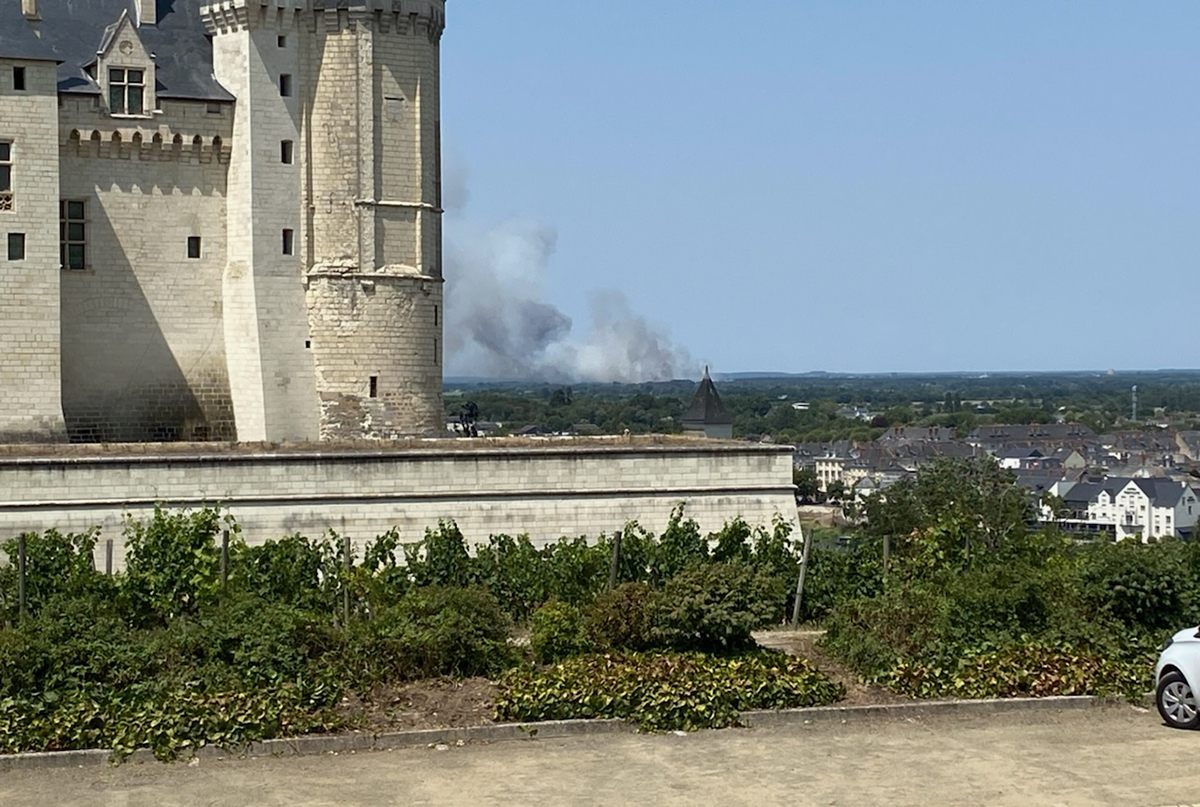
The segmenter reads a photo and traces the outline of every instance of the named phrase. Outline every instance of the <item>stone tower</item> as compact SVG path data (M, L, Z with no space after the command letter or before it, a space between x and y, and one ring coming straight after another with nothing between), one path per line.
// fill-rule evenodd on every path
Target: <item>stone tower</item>
M227 265L223 281L225 337L231 391L239 440L327 439L428 434L442 430L442 301L439 50L444 21L444 0L222 0L201 8L212 39L215 77L237 98L229 170L227 212Z
M21 4L6 4L0 13L4 47L0 53L0 240L0 343L4 349L0 368L0 442L67 440L60 395L59 239L57 229L44 224L59 219L56 57L36 36L33 26L40 21L34 1L26 0Z

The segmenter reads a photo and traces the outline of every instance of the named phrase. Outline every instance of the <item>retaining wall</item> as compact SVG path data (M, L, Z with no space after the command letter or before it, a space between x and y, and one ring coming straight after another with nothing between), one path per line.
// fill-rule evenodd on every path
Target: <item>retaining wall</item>
M635 519L658 532L680 501L707 532L740 515L752 524L768 524L776 514L795 520L790 447L693 440L633 440L617 438L553 441L419 441L331 448L320 445L281 447L178 445L8 450L0 455L0 539L25 531L102 529L96 564L103 569L104 539L113 538L115 567L123 566L122 522L125 515L146 517L158 502L173 508L221 504L238 519L248 543L258 543L295 532L315 537L332 528L358 544L396 526L405 541L420 539L424 529L444 518L456 520L470 544L486 541L488 534L528 534L539 545L568 536L608 533Z

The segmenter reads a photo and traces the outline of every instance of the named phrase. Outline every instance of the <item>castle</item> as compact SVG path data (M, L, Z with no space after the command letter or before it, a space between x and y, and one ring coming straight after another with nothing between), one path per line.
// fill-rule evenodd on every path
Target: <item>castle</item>
M279 441L420 435L443 429L439 44L444 25L444 0L0 0L0 365L0 442Z

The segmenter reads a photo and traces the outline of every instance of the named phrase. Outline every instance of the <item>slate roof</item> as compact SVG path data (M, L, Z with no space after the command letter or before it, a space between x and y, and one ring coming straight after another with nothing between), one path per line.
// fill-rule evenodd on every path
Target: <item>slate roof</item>
M33 29L24 19L20 0L0 0L0 58L17 59L36 61L58 61L57 56L36 34Z
M999 424L980 426L971 432L967 439L974 441L994 441L1027 442L1033 440L1063 440L1075 438L1091 438L1096 436L1091 429L1079 423L1064 423L1062 424Z
M1095 501L1101 490L1100 484L1085 482L1081 482L1072 486L1067 492L1062 495L1063 501L1072 504L1079 504L1085 506L1091 501Z
M100 88L83 68L93 63L106 35L111 36L109 29L130 6L127 0L38 0L38 10L42 19L40 40L22 16L20 0L0 0L0 55L12 58L39 58L59 60L58 90L67 93L99 94ZM235 99L213 76L212 49L199 14L201 0L157 0L158 24L138 27L138 35L155 59L158 97L213 101L231 101ZM32 36L46 54L40 57L13 55L7 52L32 47L27 39Z
M1073 486L1063 497L1065 502L1085 504L1096 499L1101 491L1107 492L1113 499L1132 482L1150 499L1152 507L1175 507L1186 491L1186 484L1164 477L1136 478L1114 476L1105 478L1098 483L1081 482Z
M1149 497L1153 506L1160 507L1176 507L1184 492L1185 486L1181 483L1167 478L1155 477L1153 478L1134 479L1135 484Z
M706 368L703 378L682 420L686 424L732 424L732 418L725 409Z

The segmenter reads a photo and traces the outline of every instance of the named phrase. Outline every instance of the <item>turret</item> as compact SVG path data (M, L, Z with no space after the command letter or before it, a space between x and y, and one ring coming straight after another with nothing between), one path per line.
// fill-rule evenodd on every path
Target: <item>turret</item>
M216 77L238 98L229 186L229 269L226 274L226 339L240 439L379 437L433 433L442 428L442 270L440 172L439 49L445 0L276 0L270 7L243 0L227 0L202 9L213 40Z

